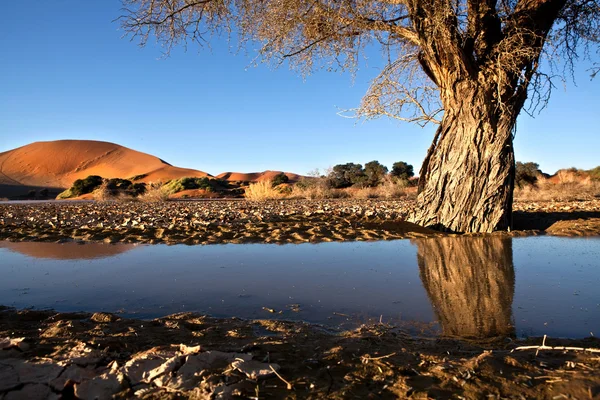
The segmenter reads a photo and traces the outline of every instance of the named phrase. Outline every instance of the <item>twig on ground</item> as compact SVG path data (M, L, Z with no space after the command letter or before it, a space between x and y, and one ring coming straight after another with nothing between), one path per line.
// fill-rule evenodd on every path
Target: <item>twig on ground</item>
M270 364L270 369L274 372L277 377L287 385L287 389L289 390L293 390L293 385L282 377Z
M367 364L369 361L380 360L384 359L389 358L397 354L396 352L383 356L377 357L371 357L367 355L360 356L362 363Z
M545 343L547 335L544 335L542 345L536 346L520 346L515 348L511 352L517 351L530 350L536 350L536 357L540 350L545 350L566 351L579 351L595 353L600 353L600 349L594 348L573 347L567 346L546 346Z

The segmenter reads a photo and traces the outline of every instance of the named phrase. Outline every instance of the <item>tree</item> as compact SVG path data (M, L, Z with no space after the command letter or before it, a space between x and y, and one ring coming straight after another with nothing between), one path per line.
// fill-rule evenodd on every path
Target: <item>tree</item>
M441 238L437 240L418 239L414 241L418 248L417 258L422 282L432 304L445 336L456 337L487 338L495 336L514 336L514 325L512 321L512 307L515 285L515 277L513 261L512 240L508 238L496 237L462 237L460 238Z
M372 161L367 163L366 163L364 168L364 172L366 176L366 184L371 187L374 187L380 184L383 179L388 172L388 168L377 161Z
M582 50L585 54L600 41L600 0L314 0L310 1L208 0L123 0L122 28L143 45L153 34L167 51L177 43L193 41L202 44L213 34L223 34L240 39L241 46L250 42L259 46L259 58L279 64L288 59L291 67L306 73L323 66L339 70L354 70L364 50L378 44L384 51L387 65L373 81L357 112L358 116L369 118L387 116L420 124L435 123L440 124L421 167L418 202L412 221L425 226L460 232L487 232L511 227L515 169L513 139L517 117L530 98L529 111L546 102L553 82L539 67L543 65L557 66L558 60L566 60L563 70L568 73Z
M407 180L414 176L413 166L402 161L394 162L390 175L398 178L403 180Z
M538 178L541 174L538 163L530 162L523 163L518 161L516 164L515 181L516 185L520 188L527 184L532 185L536 183Z
M345 164L339 164L334 166L328 177L329 183L332 188L344 188L361 184L366 182L366 176L361 164L347 163Z

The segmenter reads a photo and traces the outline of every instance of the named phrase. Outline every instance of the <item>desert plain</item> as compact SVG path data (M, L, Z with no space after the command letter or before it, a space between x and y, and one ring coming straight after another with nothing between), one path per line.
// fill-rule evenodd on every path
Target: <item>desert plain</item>
M216 318L191 312L166 316L150 320L125 318L113 313L72 313L0 307L0 400L23 398L274 398L351 398L576 399L600 398L600 341L593 336L583 339L501 336L489 337L452 337L441 335L413 335L382 321L342 331L319 325L271 319ZM88 199L0 202L0 239L29 246L25 253L36 254L35 242L74 242L84 246L94 245L109 253L115 243L141 244L200 245L266 243L283 244L459 237L466 236L435 231L406 222L414 206L414 197L410 193L395 199L278 199L263 201L240 199L171 199L167 201L141 201L134 199L93 200ZM69 188L75 180L96 174L105 178L133 178L145 183L186 177L213 178L205 172L172 166L159 158L104 142L60 141L27 146L0 154L0 183L5 197L46 189L57 193ZM571 193L569 198L517 200L513 208L514 230L474 236L503 237L547 235L580 237L600 235L600 199ZM282 171L268 171L260 173L226 172L213 177L224 181L251 183L270 180ZM285 173L292 183L301 179L300 175Z

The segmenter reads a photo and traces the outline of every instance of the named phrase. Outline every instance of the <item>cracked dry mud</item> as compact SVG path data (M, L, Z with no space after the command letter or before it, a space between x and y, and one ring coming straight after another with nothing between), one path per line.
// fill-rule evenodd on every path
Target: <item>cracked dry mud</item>
M188 244L243 243L291 243L360 240L386 240L445 235L404 221L414 206L413 200L291 200L260 202L234 201L197 201L150 203L95 202L85 203L52 202L17 204L0 204L0 238L15 241L41 241L54 242L64 240L87 242L107 242ZM545 234L573 236L600 235L600 200L571 202L521 202L514 205L514 229L512 233L500 232L495 234L515 236Z
M205 399L258 398L323 399L374 398L553 399L571 398L586 399L600 397L599 354L579 351L513 351L518 345L539 344L540 340L514 341L499 339L480 342L412 337L395 328L383 325L365 326L353 331L333 332L309 324L264 320L216 319L189 313L174 315L149 321L123 319L111 314L62 314L49 311L20 311L4 308L0 312L0 399L112 398L186 398ZM599 348L600 340L590 338L582 340L547 340L546 345L563 345Z

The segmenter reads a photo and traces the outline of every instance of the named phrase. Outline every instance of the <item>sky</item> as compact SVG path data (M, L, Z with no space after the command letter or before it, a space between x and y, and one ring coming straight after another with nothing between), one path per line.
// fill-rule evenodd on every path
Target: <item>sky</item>
M264 65L252 66L252 54L236 54L224 39L213 40L210 49L193 46L175 49L168 58L163 56L163 49L154 43L142 48L125 37L116 19L120 14L120 0L33 0L5 2L2 6L4 18L0 28L0 153L38 140L83 139L108 141L157 156L177 166L202 170L214 175L227 171L251 172L272 169L304 174L317 168L323 170L336 164L350 162L365 163L376 159L389 167L396 161L407 161L418 170L433 137L435 126L420 127L388 119L365 121L341 117L337 112L358 106L372 78L379 72L380 54L372 51L353 79L350 74L320 71L305 78L283 66L277 69ZM574 80L557 86L548 107L534 118L522 113L518 120L515 148L517 160L538 162L543 172L552 173L561 168L573 167L588 169L600 165L600 125L598 118L600 79L591 80L587 71L590 62L581 62L576 71Z

